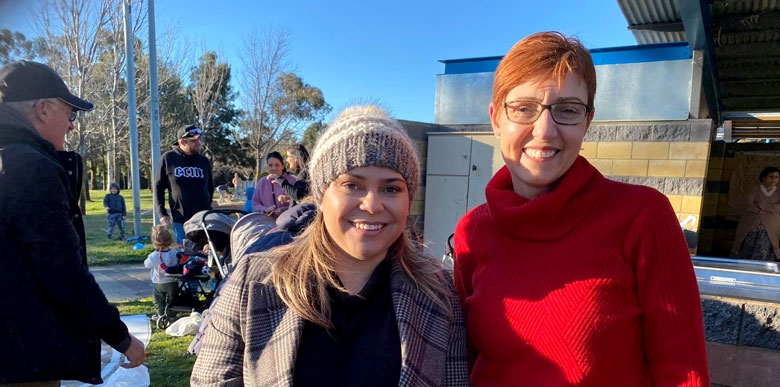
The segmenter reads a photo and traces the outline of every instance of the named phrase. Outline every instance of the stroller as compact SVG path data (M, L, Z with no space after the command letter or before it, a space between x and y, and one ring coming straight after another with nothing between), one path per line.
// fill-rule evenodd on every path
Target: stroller
M176 253L180 263L166 270L167 276L176 279L178 283L178 289L172 303L167 307L164 315L159 317L156 324L159 329L164 329L181 314L188 314L192 312L202 312L210 306L214 298L217 287L221 281L227 274L230 268L231 256L230 251L230 232L236 220L229 215L236 214L244 214L242 210L226 209L224 210L206 210L196 213L183 224L186 236L183 245L183 251ZM207 252L202 251L208 246Z

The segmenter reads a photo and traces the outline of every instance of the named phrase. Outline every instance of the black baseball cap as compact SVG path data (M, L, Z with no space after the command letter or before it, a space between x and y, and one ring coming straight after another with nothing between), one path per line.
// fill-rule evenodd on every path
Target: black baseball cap
M178 130L177 135L177 139L198 138L202 134L202 130L196 126L192 125L186 125Z
M93 104L77 97L71 93L62 78L51 68L44 64L31 61L21 60L6 64L0 70L0 102L14 102L50 98L57 98L78 110L90 111L94 108Z

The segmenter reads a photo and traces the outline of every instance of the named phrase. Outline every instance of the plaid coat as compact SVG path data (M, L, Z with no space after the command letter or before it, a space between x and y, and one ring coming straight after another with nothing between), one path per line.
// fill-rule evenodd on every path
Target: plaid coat
M193 369L191 386L292 386L296 353L304 327L304 320L289 309L278 296L271 280L271 267L276 257L271 253L256 253L243 258L222 289L219 302L213 308L210 325ZM402 362L399 386L419 387L426 386L469 386L469 366L463 313L454 290L450 293L451 314L438 306L413 283L394 258L391 273L391 294L400 336ZM450 276L442 272L435 274L450 290L454 289Z

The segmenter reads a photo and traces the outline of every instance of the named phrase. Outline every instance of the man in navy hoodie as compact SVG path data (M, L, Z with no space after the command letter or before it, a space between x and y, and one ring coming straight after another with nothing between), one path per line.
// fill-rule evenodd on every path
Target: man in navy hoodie
M199 211L210 209L213 200L214 186L212 176L212 167L210 161L200 153L202 149L201 136L202 132L200 128L188 124L177 131L177 144L169 151L163 154L155 180L154 201L160 217L160 223L165 226L173 225L176 242L180 245L185 237L183 224ZM168 204L170 208L170 214L165 205L165 190L169 191Z

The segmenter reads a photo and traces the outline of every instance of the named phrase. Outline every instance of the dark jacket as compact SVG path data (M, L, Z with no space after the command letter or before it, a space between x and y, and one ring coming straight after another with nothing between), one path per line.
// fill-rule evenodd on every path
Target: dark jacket
M126 216L126 207L124 198L120 194L119 186L115 183L110 184L110 188L117 188L117 194L109 193L105 195L103 201L103 207L108 208L107 212L110 214L117 213L122 215L123 217Z
M87 259L85 229L83 219L83 212L80 207L79 204L83 182L84 166L81 155L76 152L70 151L57 151L57 155L61 166L65 169L69 185L70 196L69 197L71 213L74 227L79 237L79 243L82 249L83 264L87 267Z
M0 249L3 253L0 278L5 294L0 299L0 384L52 380L75 380L95 384L100 384L100 339L123 353L130 346L130 336L115 307L109 304L95 280L86 268L78 233L74 226L74 214L80 213L64 168L60 165L55 148L41 137L24 117L0 104Z
M290 184L286 179L278 179L286 195L291 198L292 203L289 205L293 206L299 203L304 198L309 195L310 191L309 177L308 173L305 171L295 177L296 180L294 184Z
M192 155L187 155L176 145L172 150L163 154L160 163L155 179L154 202L160 216L172 216L173 223L183 223L188 220L197 212L210 209L213 198L214 187L212 175L212 167L210 161L204 156L200 154ZM165 208L165 190L169 190L168 205L171 213Z

